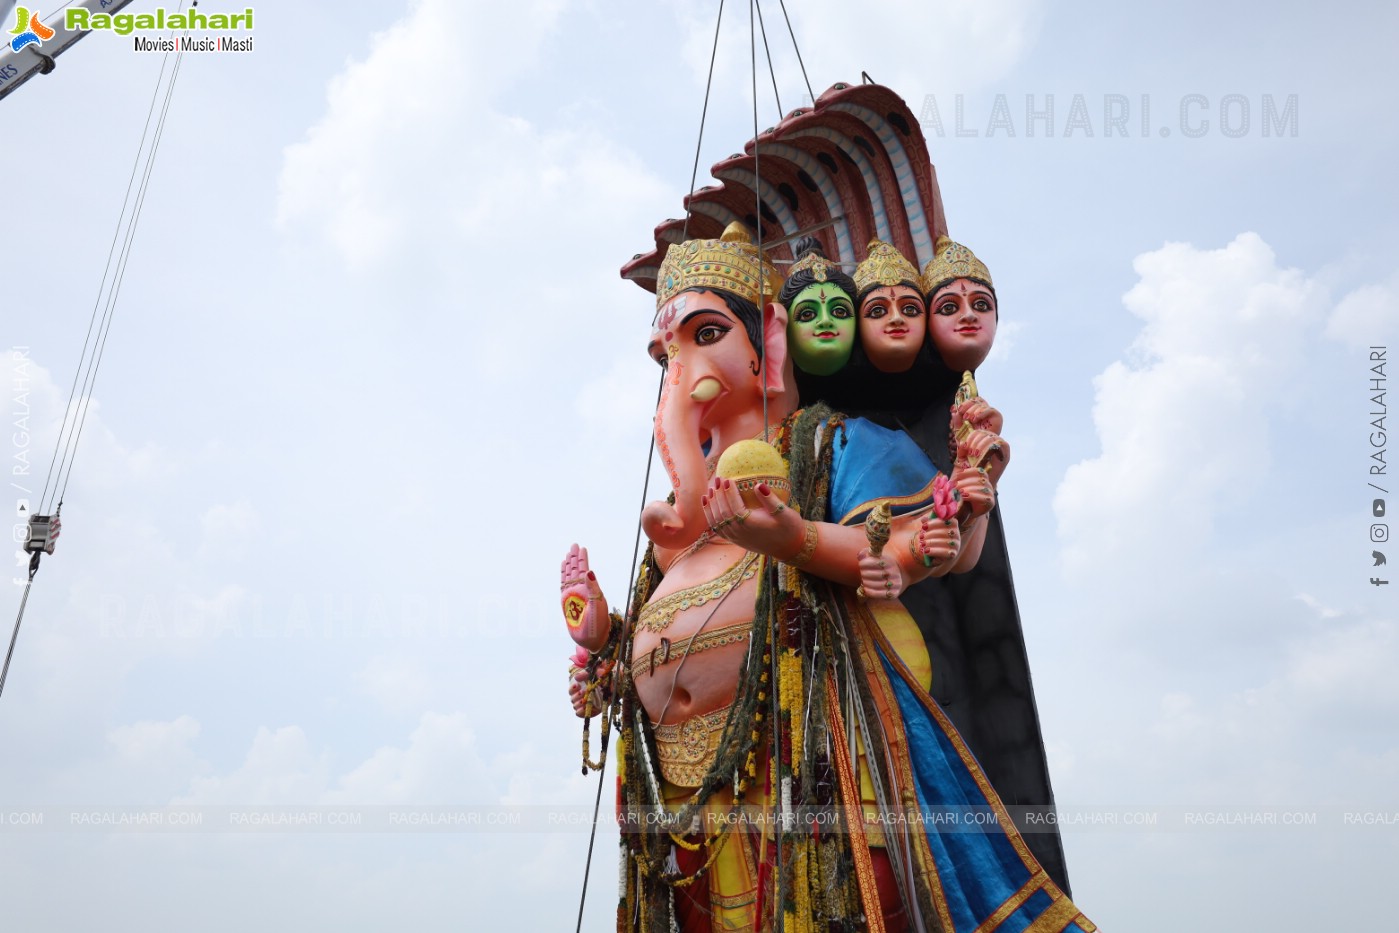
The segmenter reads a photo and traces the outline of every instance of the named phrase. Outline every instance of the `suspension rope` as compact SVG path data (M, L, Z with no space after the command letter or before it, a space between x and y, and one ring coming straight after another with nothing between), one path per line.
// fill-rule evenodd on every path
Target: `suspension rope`
M787 13L785 5L785 0L779 0L780 5L785 19L796 55L800 66L804 81L807 87L808 93L813 106L815 105L815 96L811 86L791 23L790 18Z
M757 34L761 32L780 122L783 114L774 66L758 0L750 0L750 68L753 105L754 173L756 244L761 257L763 242L760 154L756 145L758 134L757 71L756 46ZM695 188L721 29L724 0L720 0L702 109L688 193L692 195ZM607 738L604 734L598 785L595 799L576 928L581 932L595 839L607 758ZM776 914L779 933L782 929L783 919L781 906L784 887L782 841L780 830L776 838L777 904ZM630 607L635 596L635 591L642 525L638 514L626 605ZM655 443L649 445L642 499L643 510L649 494L649 482L654 461ZM811 99L815 100L785 7L782 2L782 9ZM763 438L767 442L770 432L770 418L767 393L763 391ZM759 314L766 314L765 277L759 276ZM687 240L692 213L687 203L681 240ZM774 806L780 814L781 792L780 781L774 788ZM762 353L762 377L765 385L767 380L768 354ZM660 402L665 375L663 370L657 393L657 407ZM780 738L774 729L774 741L778 743L780 761ZM774 692L774 714L772 722L777 723ZM776 666L770 675L776 683Z
M687 196L692 195L695 189L700 154L713 76L722 19L724 0L720 0L709 69L706 81L706 87L695 154ZM682 234L682 242L688 239L688 228L692 213L687 202L685 208L685 218Z
M760 148L757 144L758 136L758 110L756 86L756 41L754 25L754 12L756 0L750 0L750 69L751 79L754 152L755 236L760 268L758 278L759 309L761 329L760 342L765 344L766 328L765 324L766 310L764 290L766 277L761 272L763 249L763 237L760 158ZM766 388L767 378L768 354L763 351L761 368L764 387L762 394L763 416L763 439L766 443L769 439L770 421Z
M35 574L38 568L40 555L37 551L31 557L26 585L3 665L0 669L0 694L2 694L16 643L25 608Z
M148 155L134 208L126 234L104 317L104 325L100 327L100 338L95 354L90 361L90 379L85 379L81 409L76 432L72 439L72 447L58 500L61 506L71 474L86 417L91 407L92 394L100 367L119 295L128 265L135 234L147 194L156 156L162 139L175 84L182 66L183 55L183 51L177 53ZM187 28L184 35L190 34Z
M772 798L775 851L775 883L774 914L777 933L782 933L784 926L784 883L783 828L780 822L782 806L781 762L782 758L780 721L778 706L777 672L778 652L774 650L771 654L772 669L769 673L772 699L770 715L772 746L770 750L770 790ZM763 229L758 111L755 13L758 0L750 0L750 65L754 151L754 179L756 240L760 265L763 253ZM770 425L766 387L767 379L768 354L763 353L763 405L764 441L768 441ZM760 267L759 281L760 313L766 315L763 291L766 283ZM768 576L775 582L776 566L768 561Z
M77 391L78 377L83 370L84 361L88 359L88 349L92 336L94 323L98 320L98 309L103 306L102 297L107 288L108 274L112 267L113 256L117 254L117 243L121 234L137 173L141 164L141 154L145 149L166 69L171 53L167 51L162 57L161 66L153 92L121 207L92 311L87 333L74 376L54 452L39 503L39 514L44 514L49 485L54 476L54 463L59 462L59 475L63 470L62 462L58 460L60 449L66 461L73 438L74 424L70 422L70 417L76 419L73 401ZM65 432L69 435L67 444L63 439ZM177 61L183 55L177 53Z
M601 735L598 783L592 819L576 929L576 933L581 933L587 889L595 843L600 803L605 779L609 734L604 730ZM647 464L643 484L643 490L635 534L628 593L623 618L629 612L634 598L640 542L642 530L640 511L645 507L649 493L649 482L654 459L655 446L654 438L648 448ZM666 373L663 367L657 391L656 406L659 407ZM610 715L610 710L604 710L603 716ZM626 638L625 631L621 637Z
M148 189L157 150L162 139L175 84L183 59L182 43L167 83L164 78L171 52L164 53L126 190L87 330L39 503L38 514L48 514L56 499L55 519L50 525L53 538L57 537L57 514L61 509L100 366L136 229ZM0 694L5 685L26 606L43 551L31 551L28 577L0 674ZM152 135L151 123L163 83L165 88L159 116ZM134 202L131 194L144 151L146 159ZM78 388L78 373L84 373L80 395ZM102 298L104 290L108 293L104 307ZM97 313L99 307L104 308L100 320ZM122 229L124 220L127 224L123 240ZM182 36L187 38L190 32L187 27ZM123 242L118 252L117 243L120 238ZM49 495L51 483L55 494ZM80 400L75 408L74 397Z
M770 75L771 77L778 115L777 119L780 123L785 113L781 105L776 76L765 28L765 24L762 15L760 2L756 4L758 23L761 32Z

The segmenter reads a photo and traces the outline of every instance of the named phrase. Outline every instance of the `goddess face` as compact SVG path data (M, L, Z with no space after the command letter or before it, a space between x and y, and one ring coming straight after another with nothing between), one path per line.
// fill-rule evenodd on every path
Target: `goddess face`
M797 367L810 374L823 376L832 375L845 366L853 349L856 332L853 301L843 290L828 282L811 284L796 295L789 310L788 339L789 351Z
M866 296L860 308L859 332L862 345L873 366L881 372L894 373L907 371L914 363L926 333L927 323L923 299L914 288L896 285L877 288Z
M997 324L996 299L990 288L970 279L957 279L941 288L931 296L928 306L931 318L928 326L932 342L945 363L955 371L974 371L985 359L993 345Z

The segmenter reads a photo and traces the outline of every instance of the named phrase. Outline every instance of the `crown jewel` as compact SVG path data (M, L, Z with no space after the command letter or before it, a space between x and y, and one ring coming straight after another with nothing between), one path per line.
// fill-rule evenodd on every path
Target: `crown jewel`
M800 260L794 263L788 268L787 276L788 280L801 271L810 271L814 280L818 282L827 282L829 272L833 267L838 270L839 266L814 249L804 255Z
M990 288L994 287L989 270L968 247L953 241L946 235L938 238L935 248L935 258L924 268L922 282L924 295L930 295L945 285L957 279L966 278L981 282Z
M920 279L916 266L907 259L892 245L877 239L872 239L867 246L867 257L856 269L854 279L858 292L863 293L869 286L896 286L903 282L919 283Z
M696 287L717 288L733 293L761 307L762 299L774 299L781 286L781 276L759 251L745 227L737 221L727 226L720 239L697 239L670 246L657 276L657 309L661 308L674 296L687 289Z

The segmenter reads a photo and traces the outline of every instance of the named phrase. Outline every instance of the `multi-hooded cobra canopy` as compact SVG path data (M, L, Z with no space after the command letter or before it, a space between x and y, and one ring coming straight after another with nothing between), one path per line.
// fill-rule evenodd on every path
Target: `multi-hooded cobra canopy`
M891 244L920 269L934 259L935 242L948 232L936 176L921 128L907 104L893 91L881 85L837 83L817 98L815 106L795 109L782 121L745 145L745 151L714 164L711 171L718 183L698 189L685 199L686 219L668 219L655 228L655 248L635 256L622 267L621 275L654 293L660 267L669 247L686 239L717 238L730 223L740 222L756 233L766 253L781 264L793 259L788 243L803 234L819 237L827 256L852 273L873 238Z

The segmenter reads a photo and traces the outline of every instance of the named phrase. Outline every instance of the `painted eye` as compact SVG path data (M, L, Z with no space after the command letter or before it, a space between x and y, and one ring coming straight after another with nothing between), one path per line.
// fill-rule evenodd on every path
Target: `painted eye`
M865 319L877 319L883 317L887 313L887 309L883 304L868 305L863 312Z
M695 333L695 342L699 345L703 346L713 344L721 340L728 331L728 329L714 324L706 324L697 329Z
M816 319L816 311L809 306L805 306L797 310L795 320L800 323L808 323Z
M917 317L923 313L923 309L918 305L914 303L908 303L901 310L904 317L909 318Z
M954 301L946 301L938 307L937 312L940 315L947 316L954 315L957 311L957 303Z
M843 304L837 304L831 308L831 316L837 319L850 319L853 315L853 307Z
M988 312L994 309L991 304L986 298L982 298L973 303L973 308L979 312Z

